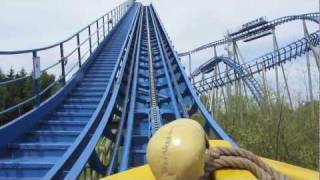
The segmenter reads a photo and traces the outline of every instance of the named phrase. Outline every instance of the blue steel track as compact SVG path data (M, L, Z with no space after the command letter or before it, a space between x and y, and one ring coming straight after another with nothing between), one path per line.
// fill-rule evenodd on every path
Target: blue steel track
M229 141L234 147L236 144L211 116L199 99L189 80L153 6L144 6L135 2L108 35L89 56L87 60L65 85L54 95L29 112L16 119L0 128L0 141L0 179L77 179L87 163L95 170L101 174L110 174L146 163L146 146L149 139L158 128L165 124L178 118L189 117L196 113L201 114L205 120L204 126L207 132L213 132L217 138ZM112 156L109 164L105 165L99 161L95 148L101 137L107 137L113 140ZM45 49L15 52L16 54L34 52ZM0 54L8 54L14 52L0 52Z
M220 87L238 80L243 79L250 86L255 88L250 88L251 91L258 103L262 100L258 96L256 92L261 91L258 84L254 81L253 75L261 72L264 70L268 70L274 68L279 65L295 59L312 50L312 47L316 47L320 45L320 32L317 31L301 39L291 43L281 48L277 51L273 51L266 54L262 56L246 62L242 64L234 63L236 62L232 59L224 57L220 57L211 59L198 67L192 74L193 76L197 76L201 73L208 74L214 70L218 63L222 62L231 67L228 71L221 72L216 75L207 77L198 81L194 82L193 86L200 93L205 92L214 88Z
M316 46L320 44L319 31L274 52L269 53L259 58L240 65L230 58L222 57L213 58L196 70L193 75L212 72L218 63L223 63L232 68L227 72L223 72L214 77L210 77L194 83L193 87L168 36L160 19L153 6L143 6L139 3L130 1L109 14L106 22L104 16L65 40L47 47L35 49L18 51L0 52L0 55L11 55L29 53L36 57L38 52L60 46L61 58L54 66L61 64L62 68L62 88L51 97L40 104L38 94L27 101L16 106L0 112L1 115L27 103L37 100L35 108L0 128L0 179L77 179L87 164L98 173L108 175L146 163L146 147L149 139L162 125L180 118L187 118L197 113L205 119L203 125L207 133L213 133L217 138L225 140L237 147L235 141L226 133L209 113L198 97L197 92L201 93L240 79L244 81L258 102L262 99L262 93L259 85L252 75L261 71L291 60L311 50L310 46ZM233 39L240 40L252 36L284 23L300 19L318 22L319 13L313 13L303 15L283 17L269 22L265 25L233 34ZM69 56L64 54L63 44L74 38L78 39L77 47L71 53L78 53L79 63L79 69L69 80L65 79L65 62ZM110 139L113 143L109 164L103 164L100 160L95 149L102 137ZM226 44L229 40L224 39L208 44L181 55L182 56L208 48ZM89 37L81 44L79 34L88 30ZM81 45L88 41L90 49L85 53L81 52ZM96 49L93 48L92 37L97 35ZM7 82L0 82L0 86L12 83L16 80L11 80ZM95 24L98 30L94 33L90 32ZM100 34L102 29L104 39L99 41ZM105 27L106 23L109 34L105 35ZM90 54L87 58L83 60L84 54ZM109 24L113 25L109 33ZM102 22L103 26L98 24Z

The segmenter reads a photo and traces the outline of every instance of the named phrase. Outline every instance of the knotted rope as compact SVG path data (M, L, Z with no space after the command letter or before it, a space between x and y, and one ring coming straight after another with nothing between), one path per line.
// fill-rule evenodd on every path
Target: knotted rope
M214 147L216 148L211 148L207 150L206 155L205 172L204 176L199 179L202 180L208 180L212 178L212 173L217 170L222 169L241 169L250 171L257 179L262 180L290 180L290 178L282 174L271 167L258 158L256 155L251 152L247 151L243 149L235 149L220 147Z

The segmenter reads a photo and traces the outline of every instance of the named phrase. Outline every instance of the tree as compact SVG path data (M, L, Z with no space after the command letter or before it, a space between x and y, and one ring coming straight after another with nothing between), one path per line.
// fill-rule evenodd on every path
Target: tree
M49 75L49 74L45 72L43 73L42 73L40 81L41 90L43 90L47 87L51 85L55 80L55 76L53 75ZM55 88L50 88L47 92L43 94L42 98L45 99L46 99L52 95L55 92Z
M27 78L28 74L23 67L19 72L15 73L14 69L11 67L8 74L4 74L0 68L0 81L5 81L20 78L26 77L26 78L17 81L6 85L0 86L0 111L4 110L20 103L34 96L34 81L32 77L28 77ZM6 113L0 116L0 125L4 124L14 119L24 113L30 111L33 107L33 103L27 103L16 110ZM41 90L43 90L55 81L55 75L50 75L44 71L40 78L40 82ZM51 88L45 93L41 96L43 101L45 100L58 90L57 84Z
M216 109L215 118L227 133L238 143L240 147L247 149L261 156L297 165L308 168L317 169L318 165L319 143L319 126L318 122L319 116L319 101L307 102L298 102L298 106L291 111L289 104L286 104L283 97L279 102L268 101L268 109L271 113L260 109L253 99L246 100L245 97L239 96L230 96L227 101L227 107L230 111L224 111L222 108ZM195 115L191 118L196 118L198 121L203 122L203 117L199 115ZM236 108L236 102L241 105L243 102L245 100L246 106ZM316 116L312 116L312 106L316 106L315 111ZM200 98L206 102L208 98L204 96ZM243 116L241 119L239 116L240 111Z
M7 73L7 78L10 80L14 79L15 75L15 72L13 68L11 67L8 74Z

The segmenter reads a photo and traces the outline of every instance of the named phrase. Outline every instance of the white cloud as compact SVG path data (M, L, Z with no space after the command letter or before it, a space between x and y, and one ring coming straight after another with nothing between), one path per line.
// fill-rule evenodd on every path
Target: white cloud
M261 16L266 16L270 19L288 15L319 11L318 0L155 0L151 1L145 0L140 2L146 4L153 3L159 15L175 46L178 51L185 51L215 40L221 39L226 30L234 27ZM0 50L13 50L33 48L49 45L64 39L86 25L90 22L122 2L118 0L30 0L1 0L0 9ZM272 50L272 39L268 37L255 42L247 44L239 43L240 48L246 60L248 60ZM290 42L302 37L302 33L301 22L285 25L277 30L278 38L280 46L284 45ZM0 57L0 68L5 69L11 66L17 68L24 67L31 68L31 56L28 55L11 61L12 57ZM194 56L193 66L200 64L210 58L213 54L213 50L209 50ZM47 59L42 61L42 67L54 63L57 59ZM309 24L310 31L313 31L319 27ZM297 74L295 68L287 68L287 71ZM223 54L223 48L219 48L219 54Z

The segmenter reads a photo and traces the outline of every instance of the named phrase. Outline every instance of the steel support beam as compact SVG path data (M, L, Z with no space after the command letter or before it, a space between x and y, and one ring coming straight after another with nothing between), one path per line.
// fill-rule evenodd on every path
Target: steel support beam
M279 62L283 76L284 81L286 90L287 92L288 97L291 110L292 108L293 110L293 105L289 88L286 75L284 69L283 65L284 64L280 63ZM278 57L277 61L281 61L280 60L279 48L277 39L275 31L275 29L272 30L273 37L274 51L278 53ZM279 82L278 71L277 66L275 66L276 70L276 75L277 91L277 95L278 101L280 98L280 91Z

